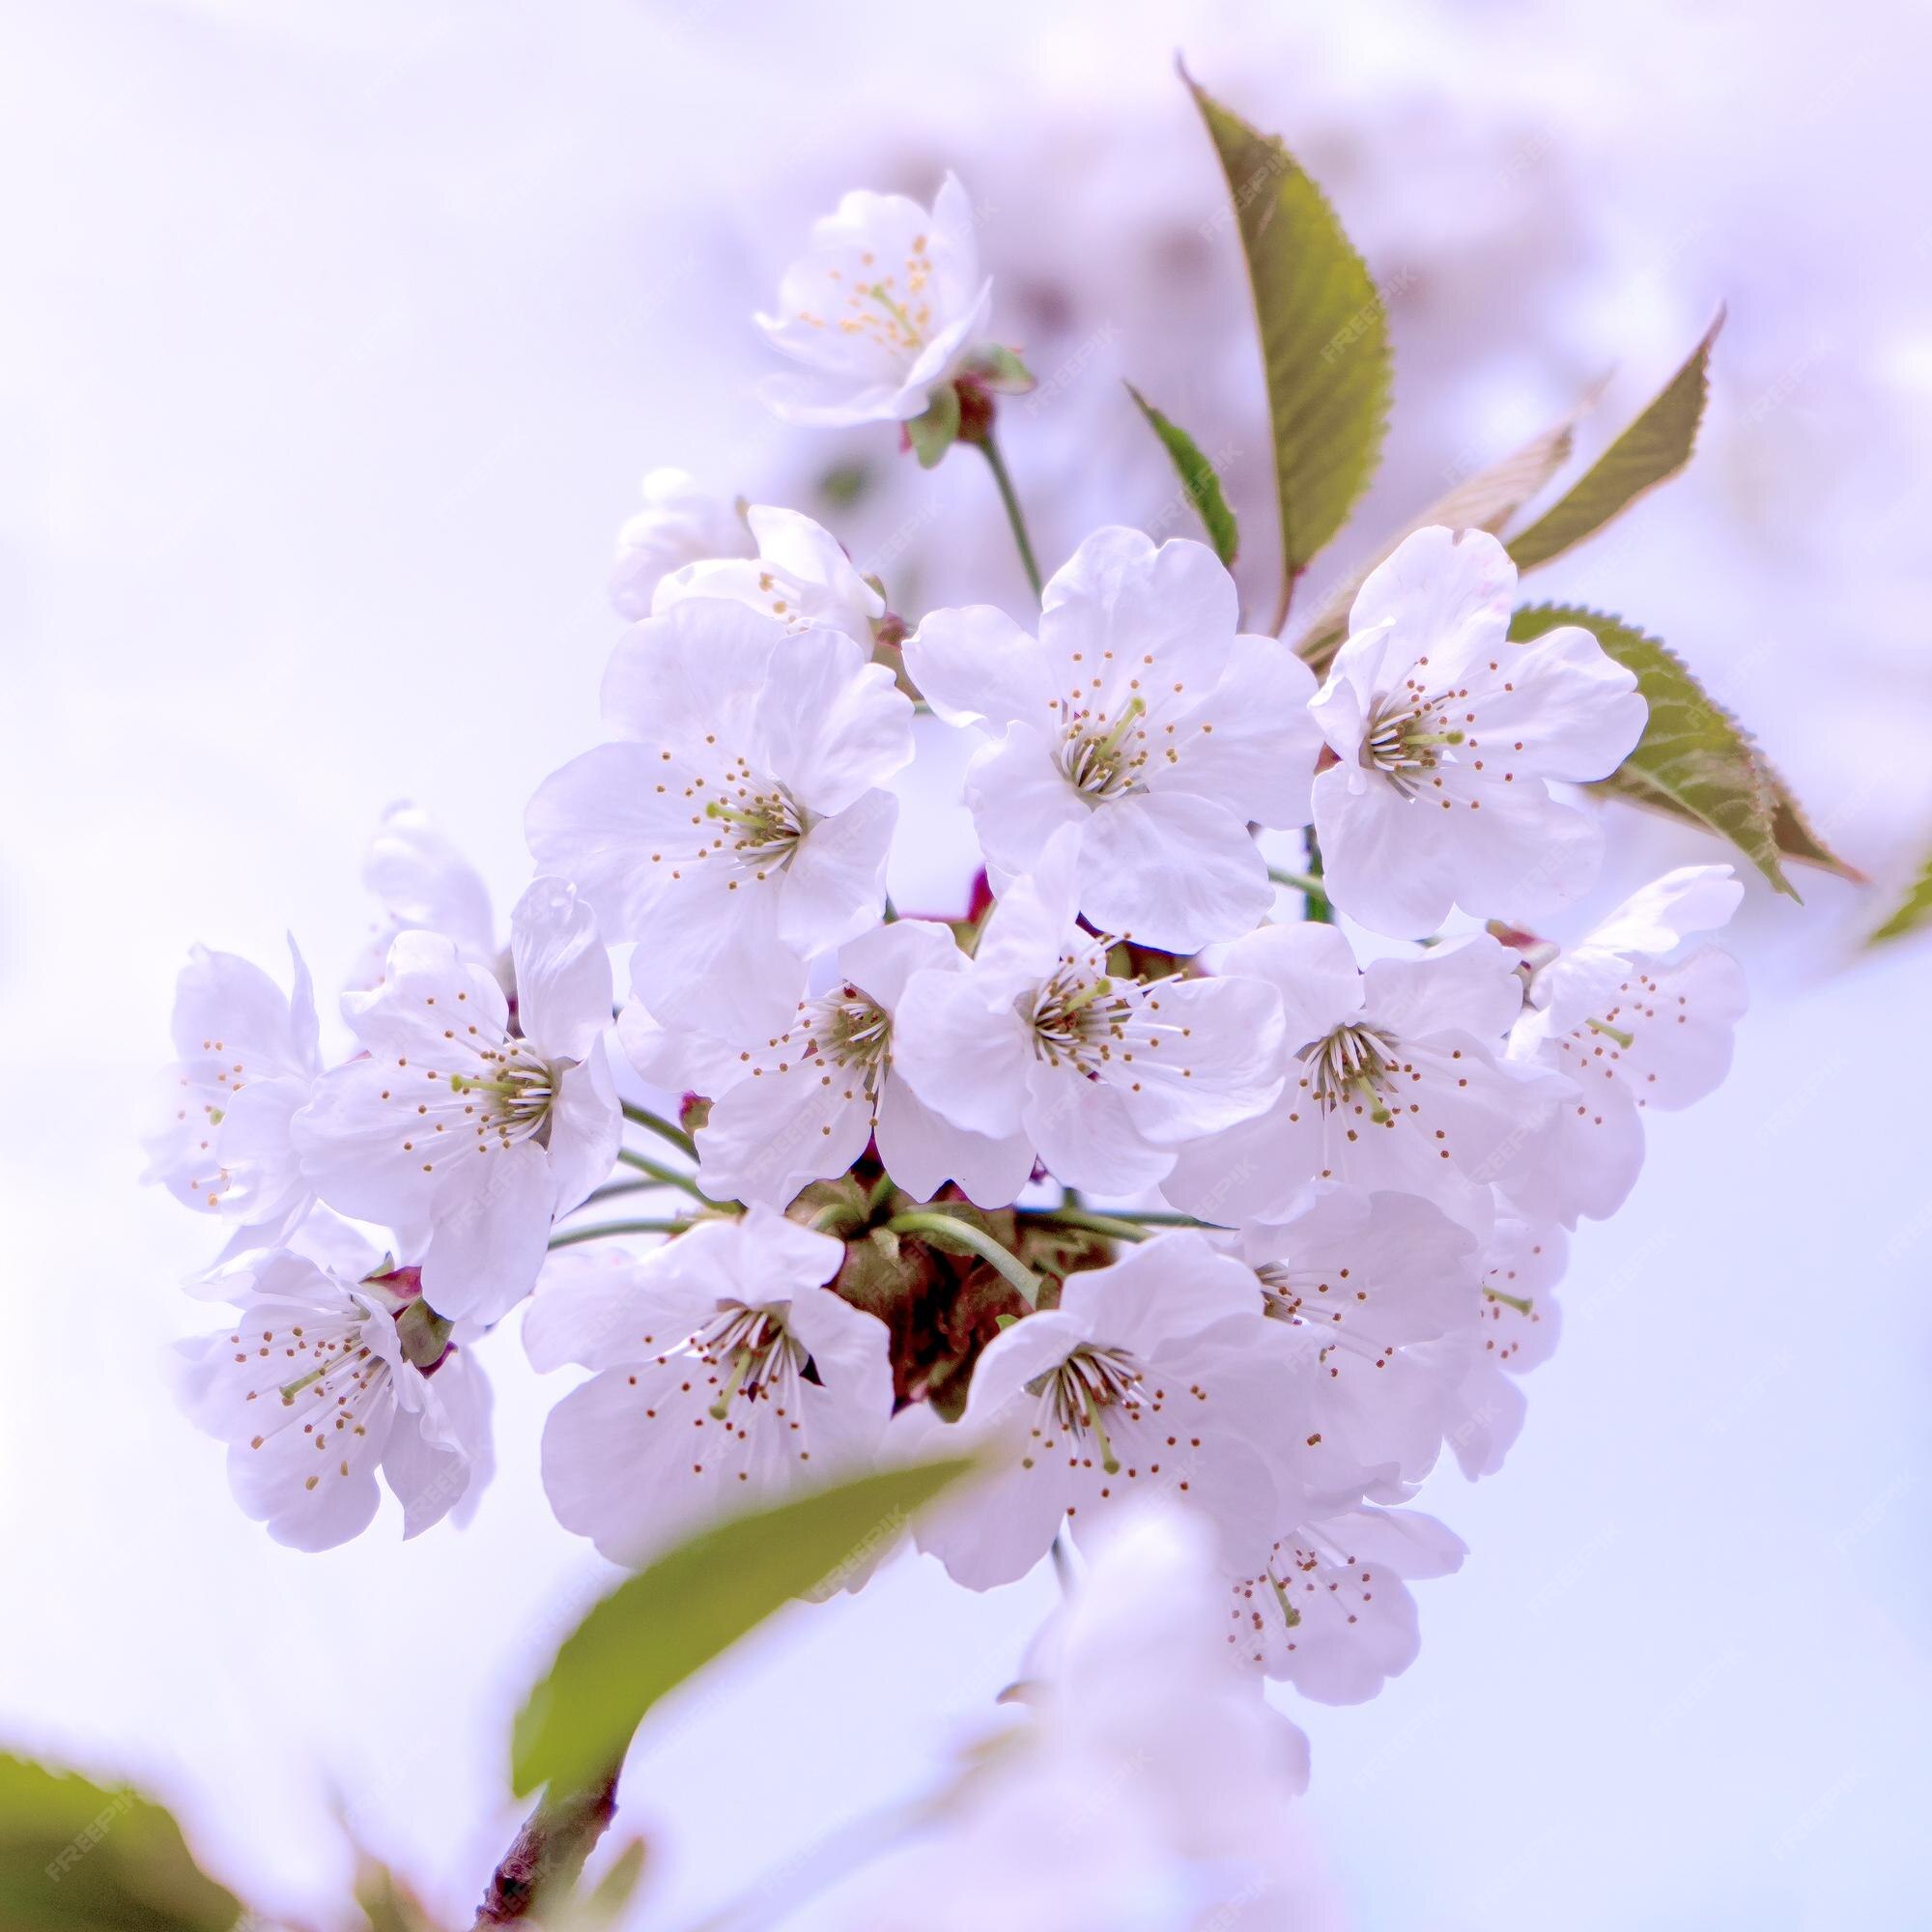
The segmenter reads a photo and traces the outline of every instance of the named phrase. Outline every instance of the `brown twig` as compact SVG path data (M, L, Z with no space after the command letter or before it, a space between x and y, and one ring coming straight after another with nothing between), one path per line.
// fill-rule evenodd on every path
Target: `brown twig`
M575 1882L587 1857L615 1813L616 1770L597 1786L562 1799L545 1798L526 1821L490 1879L472 1932L484 1932L484 1928L513 1923L525 1918L545 1893Z

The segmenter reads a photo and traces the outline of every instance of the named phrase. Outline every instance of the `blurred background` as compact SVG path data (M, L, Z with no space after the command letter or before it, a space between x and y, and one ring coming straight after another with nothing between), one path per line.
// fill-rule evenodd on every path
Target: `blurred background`
M1828 839L1881 885L1802 875L1803 909L1753 887L1735 934L1756 992L1730 1084L1692 1115L1652 1120L1650 1168L1626 1212L1577 1241L1558 1357L1529 1382L1530 1418L1507 1470L1477 1490L1442 1473L1422 1499L1471 1545L1461 1577L1422 1588L1422 1661L1366 1708L1293 1708L1315 1742L1309 1803L1341 1923L1378 1932L1924 1924L1932 1628L1927 978L1932 947L1856 951L1932 836L1932 140L1920 96L1932 23L1916 0L1755 5L1095 5L904 7L332 0L7 0L0 63L0 623L5 661L0 976L10 1043L0 1466L0 1739L147 1784L179 1806L212 1868L266 1906L326 1924L349 1866L331 1806L449 1915L463 1914L508 1837L507 1719L557 1636L611 1574L549 1518L536 1469L548 1387L525 1368L512 1322L483 1347L497 1388L499 1474L471 1526L403 1547L395 1518L323 1558L278 1549L230 1503L217 1449L175 1414L161 1366L168 1340L209 1324L174 1284L216 1244L213 1229L137 1188L136 1130L191 940L280 964L291 928L332 987L370 929L359 853L382 807L408 796L435 810L508 903L527 873L520 815L534 781L594 738L611 538L653 465L823 516L909 614L945 598L1023 595L980 466L918 472L887 431L827 436L772 423L752 394L768 358L751 325L811 219L854 185L929 193L950 164L976 199L999 333L1043 379L1003 433L1047 564L1107 518L1187 530L1122 375L1190 429L1232 482L1267 581L1261 383L1224 192L1173 59L1303 158L1372 262L1394 317L1399 399L1382 475L1333 565L1609 380L1580 442L1598 450L1728 303L1702 453L1690 473L1537 583L1624 613L1671 642L1771 750ZM683 1924L936 1774L1007 1680L1054 1590L1047 1575L980 1599L905 1556L854 1601L788 1612L648 1721L624 1784L624 1816L653 1846L639 1923ZM948 911L965 887L961 816L943 799L900 838L898 903ZM1604 900L1668 865L1723 855L1691 833L1626 814Z

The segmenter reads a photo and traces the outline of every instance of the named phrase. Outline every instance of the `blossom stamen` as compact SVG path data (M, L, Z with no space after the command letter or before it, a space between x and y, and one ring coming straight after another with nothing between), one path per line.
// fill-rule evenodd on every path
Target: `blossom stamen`
M1312 1066L1312 1094L1324 1112L1333 1112L1351 1094L1376 1125L1391 1125L1393 1117L1381 1100L1381 1091L1396 1071L1393 1037L1378 1029L1360 1025L1341 1026L1323 1039L1302 1049L1299 1057Z

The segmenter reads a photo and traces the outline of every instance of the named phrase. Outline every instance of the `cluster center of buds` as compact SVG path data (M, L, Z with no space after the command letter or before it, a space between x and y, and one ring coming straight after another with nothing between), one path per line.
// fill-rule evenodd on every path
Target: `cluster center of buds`
M1368 718L1360 752L1361 765L1384 777L1405 799L1416 797L1419 781L1437 766L1439 751L1464 743L1464 733L1459 729L1447 727L1437 699L1430 696L1411 678L1401 693L1379 697Z
M1124 990L1109 975L1089 975L1078 961L1064 957L1061 966L1034 996L1029 1013L1022 994L1022 1010L1030 1025L1035 1057L1056 1067L1066 1063L1091 1075L1101 1062L1111 1057L1114 1044L1123 1038L1130 1004Z
M1144 699L1136 695L1125 706L1112 726L1100 732L1082 722L1070 724L1057 757L1062 771L1073 788L1094 803L1106 802L1144 788L1140 777L1148 757L1145 730L1135 728L1148 708Z
M1394 1118L1381 1097L1399 1070L1394 1038L1384 1031L1370 1025L1354 1024L1340 1026L1321 1039L1301 1049L1299 1057L1311 1066L1313 1095L1325 1113L1352 1101L1364 1109L1376 1125L1391 1125Z
M1109 1436L1106 1412L1112 1408L1127 1419L1135 1416L1142 1404L1140 1364L1124 1350L1100 1346L1079 1348L1057 1366L1026 1385L1029 1393L1038 1398L1056 1427L1073 1437L1094 1440L1100 1448L1103 1470L1112 1475L1121 1468Z
M450 1089L458 1094L478 1096L480 1115L476 1129L480 1139L493 1139L505 1150L527 1139L548 1147L552 1114L558 1089L557 1069L535 1055L526 1043L512 1038L500 1049L485 1049L481 1055L487 1071L476 1075L450 1073Z
M776 1395L781 1403L810 1371L810 1357L776 1310L737 1306L724 1310L693 1342L694 1352L710 1367L725 1370L725 1378L709 1411L714 1419L724 1420L735 1396L753 1402Z

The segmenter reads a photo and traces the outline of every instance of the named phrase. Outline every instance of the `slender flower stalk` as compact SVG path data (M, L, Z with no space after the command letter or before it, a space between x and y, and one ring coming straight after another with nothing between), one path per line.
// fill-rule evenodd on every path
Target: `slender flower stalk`
M555 1250L589 1241L643 1234L678 1235L687 1232L695 1223L689 1219L652 1219L648 1218L592 1225L554 1235L548 1244L549 1249Z
M622 1105L622 1113L625 1120L659 1136L693 1159L696 1159L696 1149L692 1137L679 1126L649 1110L626 1100Z
M1030 538L1025 519L1016 492L992 430L989 426L974 440L982 452L990 469L1014 538L1019 556L1037 601L1043 597L1043 581Z
M620 1148L616 1157L618 1162L637 1171L658 1184L678 1188L700 1200L706 1199L694 1178L664 1166L626 1148Z
M884 1225L889 1232L957 1243L988 1263L1032 1304L1037 1305L1042 1282L996 1239L961 1217L937 1210L908 1212L894 1217Z

